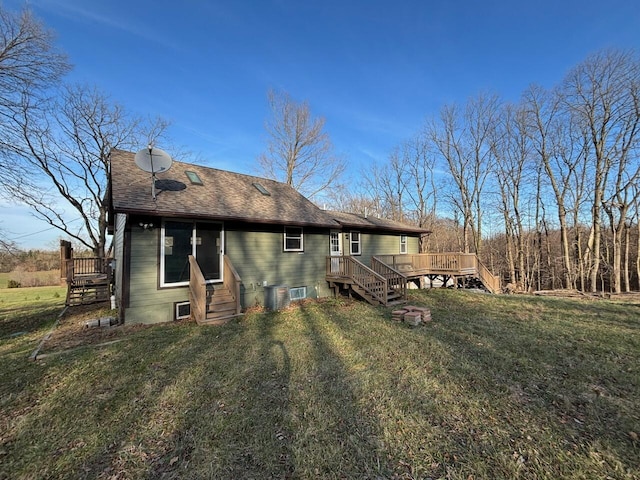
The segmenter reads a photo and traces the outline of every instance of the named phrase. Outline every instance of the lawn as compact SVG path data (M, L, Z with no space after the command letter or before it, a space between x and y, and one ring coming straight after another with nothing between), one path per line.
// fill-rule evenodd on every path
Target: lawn
M495 296L456 291L438 290L412 293L411 303L431 308L433 322L414 329L391 320L391 310L343 300L309 303L278 313L252 313L223 327L201 327L185 322L121 331L120 342L75 348L70 352L30 363L26 358L55 318L46 310L34 317L22 312L23 328L2 310L12 327L0 326L0 478L346 478L547 479L640 478L640 323L637 304L518 296ZM11 330L28 332L10 337Z

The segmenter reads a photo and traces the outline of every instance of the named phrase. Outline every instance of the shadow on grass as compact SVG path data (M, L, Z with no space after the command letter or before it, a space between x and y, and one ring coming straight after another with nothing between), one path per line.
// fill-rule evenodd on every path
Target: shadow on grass
M464 389L467 395L486 405L485 409L493 415L507 419L514 436L512 447L523 455L521 472L536 468L531 442L535 438L539 449L559 461L558 474L568 475L585 460L604 475L613 471L637 472L637 453L628 432L637 432L640 428L640 420L637 416L637 399L640 392L637 358L640 322L618 305L596 302L582 302L516 297L504 297L496 300L505 306L497 309L492 300L485 301L466 294L457 296L448 294L434 302L438 306L436 315L442 326L427 333L457 351L458 364L449 371L453 382ZM427 305L431 299L422 297ZM500 311L512 312L505 316Z
M330 311L315 306L300 306L300 320L306 329L305 334L311 341L308 363L313 366L308 379L310 392L314 402L313 411L303 412L311 420L301 423L296 449L304 458L299 462L309 468L314 465L314 470L300 472L303 477L316 476L327 478L379 478L389 476L391 471L387 463L387 454L384 449L380 428L376 418L363 408L364 403L351 364L346 363L347 346L341 345L346 339L333 323L327 321ZM316 448L319 443L325 448Z

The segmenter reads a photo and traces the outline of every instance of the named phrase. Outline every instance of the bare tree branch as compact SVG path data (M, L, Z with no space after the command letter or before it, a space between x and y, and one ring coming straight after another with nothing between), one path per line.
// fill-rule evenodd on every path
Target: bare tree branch
M286 183L310 198L337 186L337 182L344 170L344 162L334 154L333 147L328 134L324 130L325 119L321 117L313 118L307 102L297 103L287 93L270 90L267 95L272 116L265 126L269 137L267 152L257 158L264 176Z

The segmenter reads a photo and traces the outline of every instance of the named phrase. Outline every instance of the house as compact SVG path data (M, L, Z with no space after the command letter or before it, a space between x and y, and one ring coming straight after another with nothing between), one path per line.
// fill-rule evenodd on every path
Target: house
M392 270L377 264L377 272L370 267L375 255L417 254L420 235L428 233L421 229L374 217L322 210L288 185L273 180L175 161L170 169L156 175L155 186L156 199L152 198L151 175L136 167L133 153L116 150L111 152L110 199L110 226L114 241L116 299L122 321L129 323L167 322L188 314L198 319L224 319L240 313L241 309L264 303L266 294L272 294L275 285L295 299L325 297L347 288L372 303L386 304L406 294Z

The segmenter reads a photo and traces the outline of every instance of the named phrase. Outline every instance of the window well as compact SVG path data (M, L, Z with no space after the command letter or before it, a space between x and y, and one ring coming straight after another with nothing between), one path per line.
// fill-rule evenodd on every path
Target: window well
M260 193L266 196L270 196L270 195L269 191L261 184L256 182L252 184Z
M202 181L196 172L192 171L185 171L185 173L192 185L203 185Z

